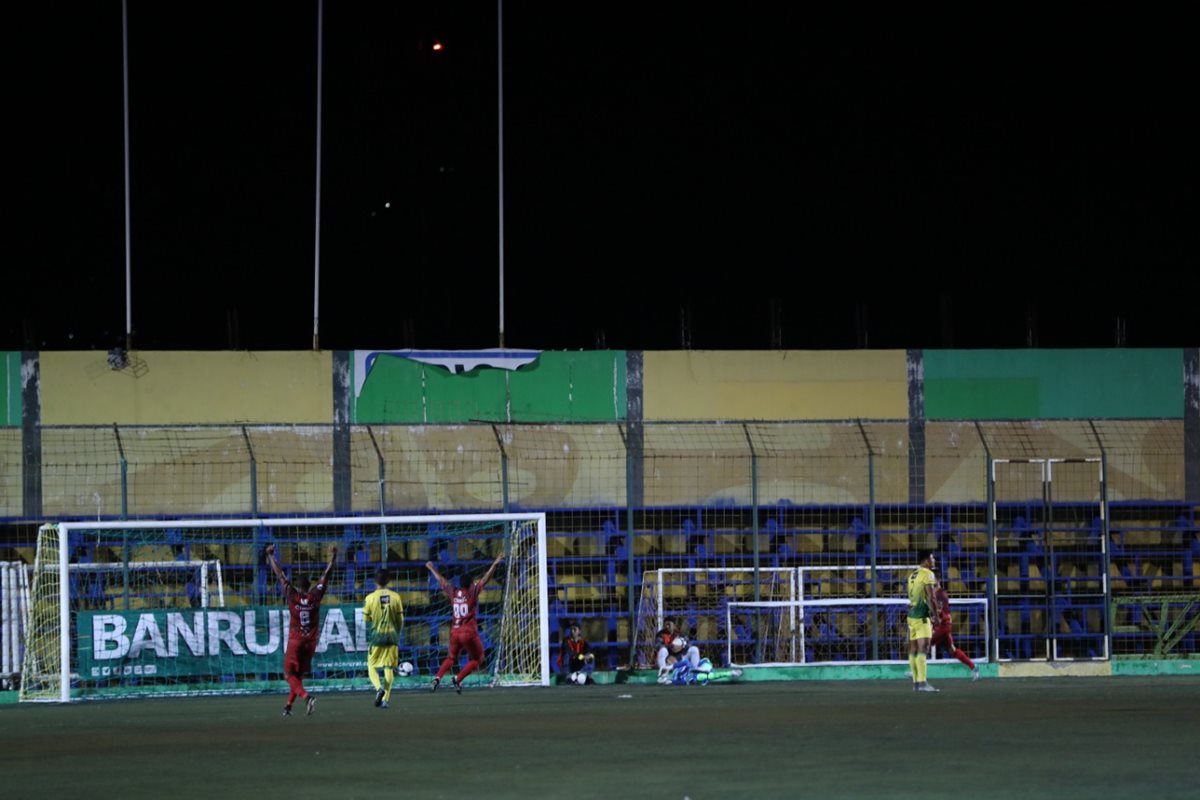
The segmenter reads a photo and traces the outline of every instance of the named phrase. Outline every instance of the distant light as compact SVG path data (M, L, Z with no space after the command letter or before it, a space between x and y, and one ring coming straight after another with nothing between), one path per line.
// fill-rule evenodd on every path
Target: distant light
M385 202L384 204L384 208L390 208L390 202Z
M443 50L443 45L439 40L435 40L432 45L432 51L439 52Z

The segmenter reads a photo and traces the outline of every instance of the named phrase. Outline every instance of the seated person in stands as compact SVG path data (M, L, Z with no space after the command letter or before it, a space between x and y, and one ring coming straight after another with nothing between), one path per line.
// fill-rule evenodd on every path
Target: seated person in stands
M580 625L575 621L569 625L561 647L557 662L560 674L559 681L580 684L590 684L594 683L590 673L594 671L594 654L590 652L590 645L583 636Z
M686 660L693 670L699 666L701 658L698 648L690 643L687 638L680 632L674 619L667 618L664 622L664 626L656 635L656 644L657 648L656 661L659 672L657 681L661 684L671 683L671 666L677 661Z

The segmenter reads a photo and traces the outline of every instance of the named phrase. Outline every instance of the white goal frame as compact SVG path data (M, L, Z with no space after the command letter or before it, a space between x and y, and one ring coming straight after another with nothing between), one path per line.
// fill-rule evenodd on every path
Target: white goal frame
M835 597L825 600L766 600L757 602L750 600L730 600L725 606L725 661L733 667L859 667L868 664L887 664L906 663L898 658L881 658L877 661L804 661L804 628L805 608L820 608L844 606L897 606L908 607L908 601L899 597ZM803 623L798 626L799 653L801 658L792 661L749 663L733 663L733 614L735 608L792 608L792 618ZM950 607L983 606L984 646L991 644L989 629L990 608L987 597L961 597L950 601ZM974 659L977 663L988 663L992 660L990 651ZM938 658L936 648L930 660L939 663L953 662L953 658ZM794 656L797 644L793 639L792 650Z
M70 532L77 531L122 529L126 530L189 529L272 528L281 527L354 525L361 526L401 523L410 524L462 522L535 522L537 531L538 605L540 661L540 685L549 686L549 620L546 551L546 514L534 513L458 514L423 515L303 517L140 521L115 520L99 522L59 522L52 526L58 529L59 619L60 702L71 702L71 599L69 575L72 567L69 557ZM172 567L184 566L186 562L169 562ZM86 564L86 568L96 568L97 564Z
M801 659L788 662L734 663L733 656L732 616L735 608L792 608L793 620L804 621L806 608L871 605L908 607L908 599L899 598L842 597L838 598L789 601L728 601L726 608L726 659L729 666L748 667L859 666L873 664L901 664L907 662L897 659L881 659L877 661L819 661L809 662L804 660L805 644L803 623L797 627ZM984 634L982 638L986 646L991 643L989 623L990 611L988 598L951 598L951 606L984 606ZM987 663L992 660L990 652L972 660L978 663ZM930 660L941 663L950 662L954 659L936 657L936 647ZM795 642L793 642L793 654L795 654Z

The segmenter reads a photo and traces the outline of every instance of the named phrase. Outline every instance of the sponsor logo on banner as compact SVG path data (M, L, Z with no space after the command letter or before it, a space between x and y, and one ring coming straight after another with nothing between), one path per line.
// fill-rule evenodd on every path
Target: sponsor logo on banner
M287 643L290 616L286 609L257 606L192 610L157 609L144 611L82 612L77 615L77 649L80 674L87 677L212 675L280 671ZM368 637L360 606L330 605L321 608L321 629L313 669L344 669L364 668Z

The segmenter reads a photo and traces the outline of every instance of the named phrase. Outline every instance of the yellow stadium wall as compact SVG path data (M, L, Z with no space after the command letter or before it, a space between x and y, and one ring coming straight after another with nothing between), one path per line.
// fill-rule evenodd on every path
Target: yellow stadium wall
M908 412L906 352L902 350L882 351L647 351L644 355L644 419L680 421L705 420L796 420L907 419Z
M45 425L146 424L329 423L332 418L332 355L328 352L136 352L135 369L111 370L103 350L78 352L44 352L40 354L41 423Z

